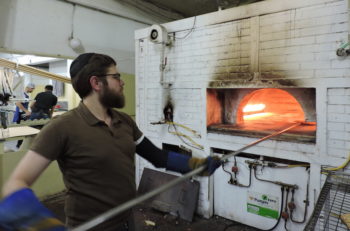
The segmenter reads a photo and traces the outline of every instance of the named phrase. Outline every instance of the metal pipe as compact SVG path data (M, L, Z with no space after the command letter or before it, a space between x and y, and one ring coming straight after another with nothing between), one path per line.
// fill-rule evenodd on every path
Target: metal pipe
M300 221L294 220L293 215L293 209L290 213L290 215L292 222L302 224L300 223L304 223L306 220L307 215L308 211L308 207L310 202L309 201L309 193L310 177L310 169L308 169L308 178L306 188L306 197L304 201L305 204L304 209L304 213L303 220ZM292 201L294 204L294 190L293 188L292 199L293 199Z
M256 169L257 168L253 167L254 171L254 176L257 180L265 182L272 183L274 184L283 186L287 188L287 189L291 188L296 189L298 189L298 185L294 184L289 184L279 181L275 181L264 179L258 178L256 173Z
M263 231L271 231L275 229L278 225L281 219L283 210L284 196L284 186L281 186L281 203L279 216L278 220L272 228L265 230Z
M164 185L152 191L138 197L132 200L126 202L110 210L103 213L89 221L75 228L71 229L71 231L84 231L96 226L121 213L133 207L142 202L147 200L164 191L165 191L181 182L192 177L192 176L196 175L205 170L206 166L207 165L203 165L187 173L180 177L175 179ZM300 125L302 123L296 123L289 127L278 132L271 134L256 141L236 151L221 158L222 162L232 156L236 155L250 147L251 147L261 142L270 138L281 134L287 131Z

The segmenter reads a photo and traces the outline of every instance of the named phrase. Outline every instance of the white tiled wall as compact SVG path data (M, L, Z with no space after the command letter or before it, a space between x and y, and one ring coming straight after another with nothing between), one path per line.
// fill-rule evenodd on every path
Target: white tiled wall
M137 111L136 116L137 122L144 134L160 147L162 143L183 144L177 137L169 133L167 125L153 125L149 123L163 120L163 108L169 99L174 105L174 121L185 125L199 132L202 138L196 138L190 133L186 133L198 143L204 146L204 151L194 150L197 155L209 156L211 147L236 150L255 140L251 138L206 133L206 88L210 86L233 87L261 87L261 82L253 77L255 72L260 73L260 79L269 80L291 80L294 87L316 87L317 135L316 144L303 144L269 140L249 149L250 153L309 162L312 164L311 172L312 176L311 189L319 193L320 181L319 167L324 164L339 165L347 158L350 148L350 59L336 57L336 50L343 43L348 41L348 23L347 0L298 1L277 0L266 0L259 4L265 4L264 7L254 7L254 4L166 24L170 37L175 38L172 45L164 48L164 56L167 60L163 78L168 84L163 86L159 83L161 78L160 67L162 56L162 45L153 43L148 40L148 29L136 31ZM212 216L210 185L210 179L198 177L201 182L201 191L198 212L206 216ZM140 177L143 167L148 164L142 160L138 160L138 172ZM236 12L247 12L241 19L236 16ZM267 9L271 12L259 15L260 9Z
M336 157L344 157L344 153L350 152L350 129L349 131L350 123L350 88L329 88L327 94L328 101L327 120L327 131L328 129L327 137L328 155Z

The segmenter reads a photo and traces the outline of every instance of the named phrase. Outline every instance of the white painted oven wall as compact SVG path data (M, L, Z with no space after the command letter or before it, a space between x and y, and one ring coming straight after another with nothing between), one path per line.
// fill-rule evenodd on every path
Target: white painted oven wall
M169 134L166 125L153 125L149 123L163 120L163 108L169 94L174 105L174 121L185 125L201 133L201 138L191 137L198 143L204 146L204 152L194 150L195 155L207 156L211 154L211 148L218 148L236 150L256 140L252 138L211 133L207 133L206 124L206 89L210 84L223 81L216 81L217 77L223 77L227 80L239 79L237 72L254 74L259 73L267 79L286 79L295 81L299 87L316 87L316 102L317 124L316 144L307 144L270 140L261 143L247 150L249 153L307 162L311 163L311 176L310 195L311 203L315 202L321 187L320 169L322 165L337 166L344 162L350 149L350 59L336 57L336 49L348 39L348 4L346 0L268 0L261 2L164 24L170 36L176 37L171 47L166 47L164 53L167 63L164 73L164 81L173 83L170 88L162 88L160 81L161 44L154 44L148 40L149 28L137 30L135 34L136 50L136 99L137 105L136 120L143 133L160 147L163 142L178 145L183 144L176 136ZM195 177L202 182L197 212L207 217L213 216L213 177ZM137 157L137 181L139 181L143 168L151 164ZM244 85L227 84L226 87L236 88L243 87L259 87L256 81L246 80Z
M216 215L264 230L269 230L277 224L278 220L273 218L258 215L248 211L248 203L260 204L248 199L250 195L266 195L271 198L277 198L276 207L272 210L280 212L282 204L284 212L286 202L287 192L284 190L284 197L282 203L281 186L267 182L261 181L255 178L253 169L251 172L251 182L250 187L239 187L228 183L230 176L221 168L216 171L214 178L214 210ZM259 166L256 170L256 174L259 179L277 181L298 186L294 193L294 200L296 207L293 213L293 221L302 221L304 216L304 208L305 204L303 202L306 198L306 194L307 184L309 179L308 172L305 167L283 168L272 168ZM248 164L244 161L254 161L254 159L243 157L236 157L236 164L239 169L237 176L238 182L243 185L248 185L249 181L249 169ZM286 226L288 230L295 231L300 231L304 229L304 224L295 223L288 220ZM282 217L274 230L285 230L285 222ZM226 163L224 167L228 172L234 164L234 158L230 158L230 162ZM313 203L310 203L308 208L309 216L313 208ZM288 202L291 202L292 193L289 189L288 198ZM263 205L264 208L269 208L269 206Z

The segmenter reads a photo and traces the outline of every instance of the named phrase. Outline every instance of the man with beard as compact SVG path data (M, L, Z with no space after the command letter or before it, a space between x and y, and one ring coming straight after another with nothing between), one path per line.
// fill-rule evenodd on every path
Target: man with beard
M136 196L135 173L135 152L152 163L155 167L164 168L182 173L188 172L195 168L205 164L208 175L212 174L221 163L218 159L213 157L203 158L194 158L174 152L169 152L159 149L146 138L138 128L135 122L126 114L112 108L122 108L125 102L123 91L124 83L114 60L107 55L92 53L86 53L77 57L72 63L70 71L73 87L82 99L78 107L50 121L36 137L29 151L20 162L3 189L4 199L0 204L0 227L10 230L29 228L36 230L45 230L39 228L45 226L47 230L64 230L64 226L55 219L46 208L41 205L29 187L53 160L57 160L62 172L67 192L65 207L66 217L66 224L69 228L77 226L127 201L132 199ZM127 211L97 226L90 230L109 231L123 231L132 230L131 211ZM26 212L26 219L20 216Z

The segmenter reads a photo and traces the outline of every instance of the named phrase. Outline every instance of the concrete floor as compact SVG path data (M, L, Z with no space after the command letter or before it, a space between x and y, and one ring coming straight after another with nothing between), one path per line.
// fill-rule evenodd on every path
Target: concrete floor
M147 205L142 205L135 208L134 216L135 216L137 231L195 231L248 231L259 230L254 228L248 227L233 221L228 220L218 216L215 216L209 219L204 218L199 216L195 216L192 222L186 221L175 216L160 212L146 206ZM145 220L149 220L155 222L156 226L149 226L145 225Z
M134 208L134 212L135 222L136 231L253 231L260 230L254 228L243 225L230 220L225 219L221 217L215 216L209 219L206 219L197 215L194 218L192 222L189 222L167 213L160 212L153 209L144 204L141 204ZM44 203L49 209L55 213L58 218L64 222L65 217L63 209L64 201L64 194L57 194L45 200ZM147 225L146 221L154 222L155 225Z

